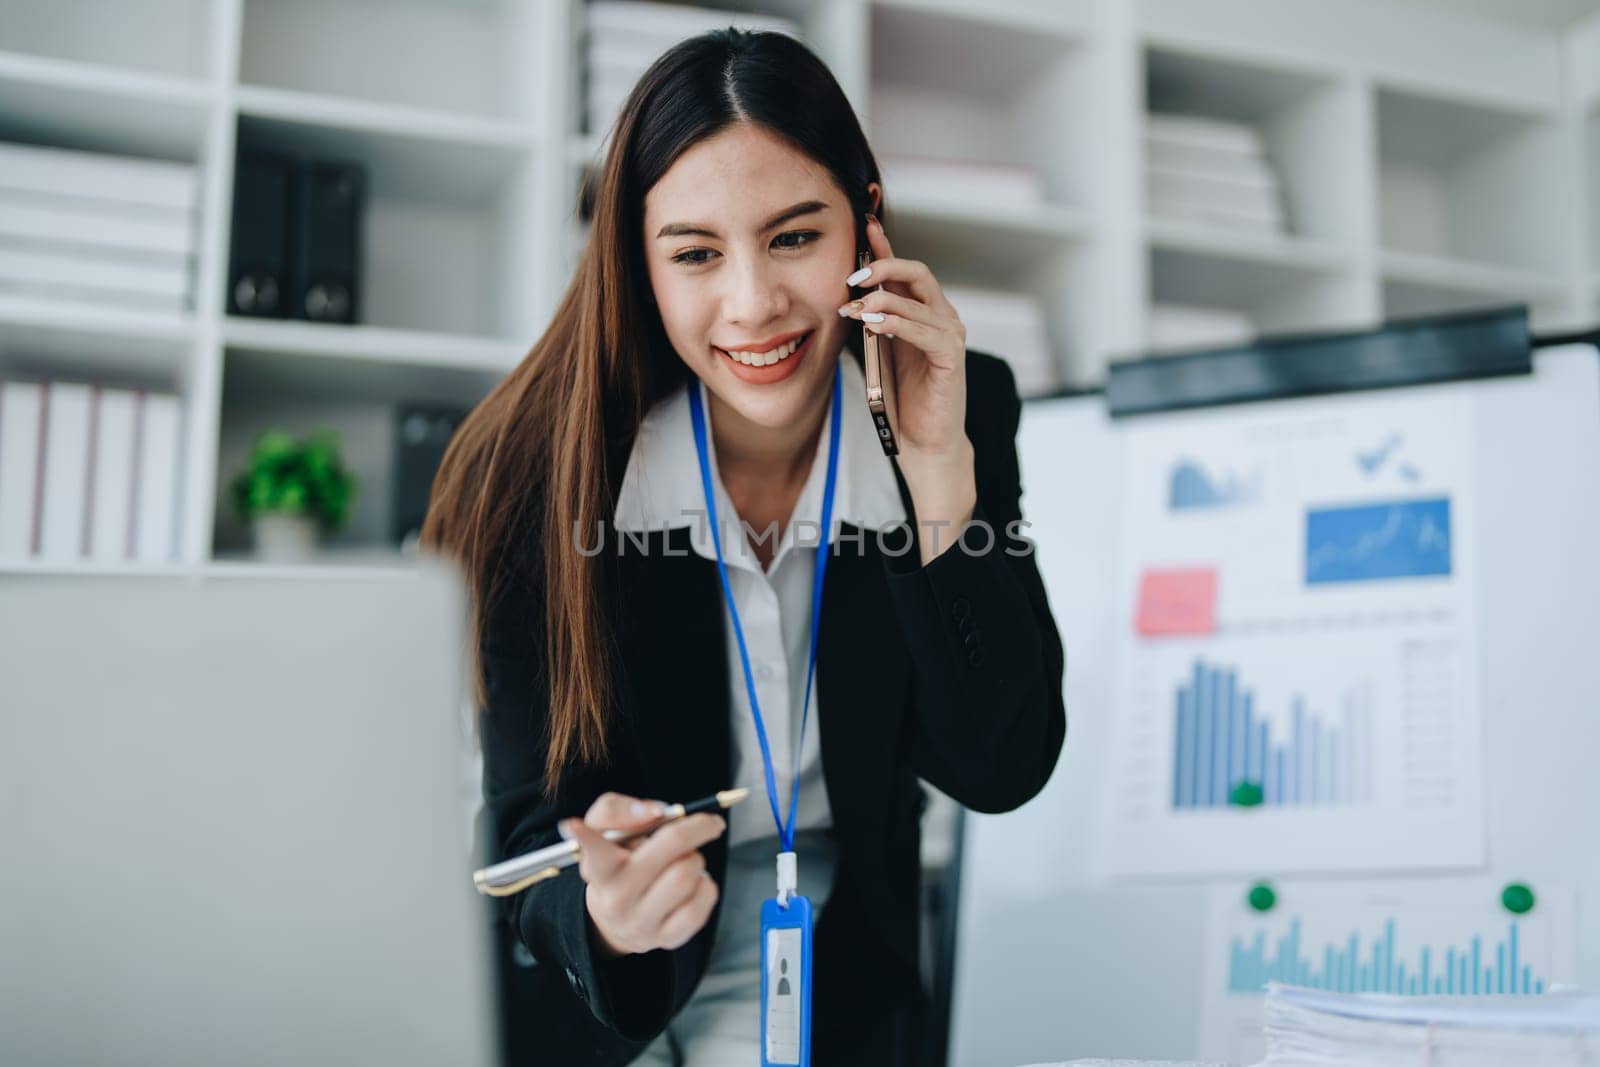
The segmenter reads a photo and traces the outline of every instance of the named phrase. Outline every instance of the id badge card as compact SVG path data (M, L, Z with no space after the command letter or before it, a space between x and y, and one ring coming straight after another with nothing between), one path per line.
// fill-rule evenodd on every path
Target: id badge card
M761 1005L762 1067L809 1067L811 1016L812 958L812 907L807 896L790 896L787 908L781 907L775 898L764 901L761 910L761 938L763 969Z

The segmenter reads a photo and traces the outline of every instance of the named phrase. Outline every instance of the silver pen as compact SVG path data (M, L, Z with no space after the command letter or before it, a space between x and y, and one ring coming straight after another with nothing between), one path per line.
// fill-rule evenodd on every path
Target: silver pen
M473 872L474 887L482 894L497 897L510 896L546 879L558 875L563 869L577 864L581 858L581 847L577 841L566 840L495 864ZM749 789L738 788L723 791L696 801L666 806L662 815L648 826L635 830L605 830L602 835L612 842L627 843L647 836L663 825L697 812L729 809L749 796Z

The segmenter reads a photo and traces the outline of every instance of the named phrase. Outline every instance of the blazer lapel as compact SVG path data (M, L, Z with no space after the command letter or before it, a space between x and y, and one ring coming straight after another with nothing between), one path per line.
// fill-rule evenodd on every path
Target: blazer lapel
M630 727L647 787L661 799L686 802L729 787L733 775L729 721L728 683L721 590L714 563L694 553L688 542L688 528L648 534L646 550L629 540L617 562L621 579L617 584L620 649L616 664L624 686L622 706L631 717Z
M894 786L882 769L890 764L910 679L910 661L893 614L874 531L845 526L850 535L861 534L860 551L847 539L842 550L829 558L824 584L816 682L823 771L836 827L861 817L873 822L887 814Z

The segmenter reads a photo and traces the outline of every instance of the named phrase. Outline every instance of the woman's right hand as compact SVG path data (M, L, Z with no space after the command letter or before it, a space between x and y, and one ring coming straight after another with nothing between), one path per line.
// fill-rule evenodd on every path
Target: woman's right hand
M664 804L608 792L595 801L582 820L571 818L562 823L562 832L583 847L578 871L586 883L586 904L598 947L609 957L681 947L706 924L718 897L718 888L707 871L704 858L698 849L727 830L723 816L701 812L666 824L647 837L629 846L608 841L601 832L608 829L638 830L659 821Z

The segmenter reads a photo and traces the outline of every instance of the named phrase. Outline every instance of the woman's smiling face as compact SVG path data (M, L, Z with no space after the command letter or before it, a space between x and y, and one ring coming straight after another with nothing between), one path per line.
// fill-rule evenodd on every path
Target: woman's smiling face
M855 270L855 222L847 199L826 169L764 127L739 123L694 145L680 156L645 197L644 248L652 288L666 334L678 355L724 405L755 425L775 429L791 426L811 412L827 389L849 322L836 312L850 297L845 278Z

